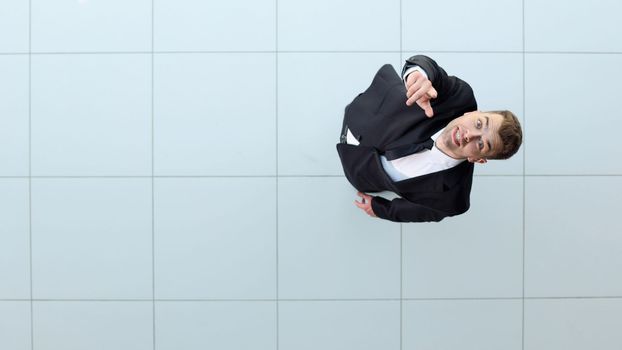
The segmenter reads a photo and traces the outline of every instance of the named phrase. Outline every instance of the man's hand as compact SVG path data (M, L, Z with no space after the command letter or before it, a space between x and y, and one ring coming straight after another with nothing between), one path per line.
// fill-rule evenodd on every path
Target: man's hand
M373 217L377 217L373 211L371 204L372 199L373 197L364 193L360 192L357 192L357 195L362 198L361 202L355 201L357 200L354 201L356 206L367 213L369 216Z
M432 84L420 71L414 71L408 75L406 80L407 98L408 98L406 104L411 107L415 102L424 110L427 117L433 117L433 111L429 100L437 97L437 92L432 85Z

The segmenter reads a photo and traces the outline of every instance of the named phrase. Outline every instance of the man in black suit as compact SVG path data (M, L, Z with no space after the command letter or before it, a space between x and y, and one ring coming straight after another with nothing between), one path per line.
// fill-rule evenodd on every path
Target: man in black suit
M400 78L391 65L384 65L378 72L369 88L358 96L346 107L340 142L337 147L347 180L359 191L362 201L354 203L371 216L401 222L439 221L446 217L461 214L468 211L474 163L486 163L487 159L507 159L518 151L522 140L522 131L517 118L510 111L479 112L471 87L465 82L454 76L450 76L429 57L418 55L407 59ZM401 197L390 201L381 197L368 195L363 192L393 191Z

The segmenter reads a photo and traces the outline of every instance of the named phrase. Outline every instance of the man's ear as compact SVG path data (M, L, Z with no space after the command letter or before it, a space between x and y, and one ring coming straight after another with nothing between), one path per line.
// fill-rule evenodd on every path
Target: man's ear
M487 159L483 158L474 158L469 157L467 160L472 163L476 163L483 164L487 163Z

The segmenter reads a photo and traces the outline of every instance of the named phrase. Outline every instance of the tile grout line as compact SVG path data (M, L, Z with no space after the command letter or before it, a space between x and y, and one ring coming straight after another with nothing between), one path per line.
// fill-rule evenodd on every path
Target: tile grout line
M401 54L402 56L404 50L403 49L403 10L402 8L403 4L402 0L400 0L399 3L399 30L400 50L399 49L400 56L400 62L401 60Z
M0 56L17 55L86 55L99 54L103 55L116 54L153 54L157 55L164 54L246 54L250 53L263 54L273 54L278 52L273 50L255 51L221 51L198 50L194 51L107 51L59 52L8 52L0 53ZM470 51L464 50L417 50L416 52L424 54L434 53L451 54L521 54L525 53L529 54L574 55L622 55L622 51L529 51L525 50L513 51L477 50ZM367 53L397 53L401 51L389 50L282 50L277 53L296 54L317 54L326 53L331 54L350 53L354 54Z
M30 295L30 332L31 350L34 350L34 316L33 281L33 260L32 237L32 0L29 0L28 41L29 50L28 57L28 119L29 145L28 149L29 157L28 161L29 165L28 188L29 218L29 253Z
M399 302L400 308L400 329L399 333L400 339L400 350L404 349L403 348L403 292L403 238L403 225L404 224L400 223L400 304Z
M156 175L152 176L148 175L140 176L123 175L115 176L87 176L61 175L59 176L0 176L0 179L27 179L31 178L36 179L132 179L171 178L175 179L186 178L197 178L201 179L206 178L267 178L344 178L344 175L256 175L177 175ZM475 174L474 177L523 177L527 178L544 177L622 177L622 174Z
M514 300L520 301L524 299L527 300L604 300L613 299L622 301L622 295L618 296L565 296L561 297L557 296L522 297L523 296L509 297L451 297L429 298L401 298L404 301L414 301L418 302L423 301L427 302L442 301L491 301ZM399 302L400 298L396 297L394 298L373 298L369 299L363 298L355 298L341 299L337 298L325 299L309 299L303 298L295 299L285 298L278 299L280 301L297 302L395 302ZM37 302L141 302L150 303L154 301L150 298L144 299L59 299L33 298L32 301ZM251 303L260 302L275 302L277 299L183 299L157 299L156 297L155 302L247 302ZM30 298L21 299L1 298L0 302L27 302L31 300Z
M526 115L525 76L526 78L525 69L525 0L522 0L522 60L523 70L522 74L523 106L523 128L524 132L523 139L523 172L522 181L523 185L522 212L522 294L521 305L522 309L521 316L522 321L521 332L521 349L524 350L525 346L525 246L526 224L526 205L525 201L526 197L526 179L525 175L526 161L525 141L526 135Z
M155 290L155 181L154 177L155 173L155 166L154 161L155 157L154 152L155 120L155 85L154 81L155 71L154 63L155 59L154 50L154 21L155 1L151 0L151 195L152 195L151 199L152 239L151 243L152 255L152 336L153 349L156 350L156 313Z
M209 178L278 178L344 178L344 175L260 175L177 175L156 175L152 176L148 175L140 176L123 175L115 176L85 176L63 175L61 176L0 176L0 179L27 179L31 178L36 179L137 179L141 178L146 179L171 178L175 179L186 178L198 178L200 179ZM474 177L523 177L527 178L534 177L622 177L622 174L530 174L475 174Z
M538 297L527 297L523 298L518 296L516 297L474 297L470 298L466 297L428 298L402 298L403 301L424 302L465 301L507 301L512 300L521 301L522 299L529 300L547 301L554 300L617 300L622 301L622 296L577 296L555 297L548 296ZM243 303L271 303L276 302L276 299L155 299L156 302L169 302L178 303L189 302L220 303L224 302ZM119 303L128 302L151 303L153 299L39 299L33 298L33 302L63 303L68 302L102 302ZM356 299L279 299L279 301L296 302L324 302L328 303L333 302L399 302L400 298ZM28 302L32 299L27 298L25 299L0 299L0 302Z
M275 199L276 204L275 217L276 224L275 227L275 261L276 269L275 273L276 287L275 294L276 298L275 309L276 333L275 331L276 343L276 350L279 350L280 346L280 320L279 316L280 312L279 291L279 127L279 46L279 25L278 21L279 15L279 1L275 0L275 152L276 156L275 161L275 170L276 176L275 180L276 184Z
M400 288L400 298L399 307L400 311L399 316L399 342L400 350L403 350L403 223L400 223ZM399 0L399 33L400 43L399 62L401 63L403 52L403 1Z

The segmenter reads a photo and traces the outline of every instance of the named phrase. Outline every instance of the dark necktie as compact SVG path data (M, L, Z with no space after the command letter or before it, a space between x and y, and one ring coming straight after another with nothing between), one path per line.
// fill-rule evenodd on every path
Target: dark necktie
M423 142L406 145L391 149L386 151L383 155L389 160L393 160L409 155L419 152L425 149L429 150L434 146L434 142L431 138Z

